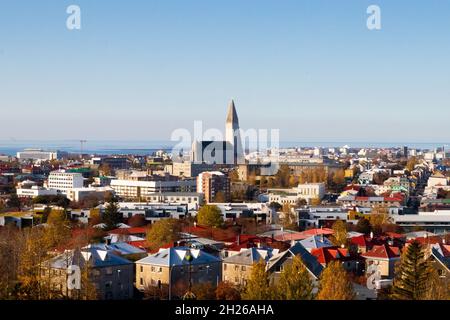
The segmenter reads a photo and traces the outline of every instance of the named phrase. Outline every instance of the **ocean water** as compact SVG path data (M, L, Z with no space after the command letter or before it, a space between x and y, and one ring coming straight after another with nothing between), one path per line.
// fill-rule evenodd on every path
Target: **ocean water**
M101 140L92 140L83 143L83 153L88 154L106 155L119 154L152 155L157 150L163 150L170 151L178 143L173 141L135 141ZM450 150L450 142L445 143L428 143L422 142L418 143L410 142L376 142L326 141L284 141L280 143L280 147L284 148L291 147L319 147L323 148L340 147L347 145L351 148L400 148L404 146L411 148L423 150L432 150L443 147L447 150ZM54 151L58 150L73 153L79 153L81 149L80 141L76 140L0 140L0 154L11 155L16 155L17 152L27 148L38 148L49 151ZM185 146L186 151L191 146Z

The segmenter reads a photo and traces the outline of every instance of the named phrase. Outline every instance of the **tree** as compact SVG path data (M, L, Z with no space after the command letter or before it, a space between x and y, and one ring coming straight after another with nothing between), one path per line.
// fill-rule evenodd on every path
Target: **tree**
M416 240L408 245L406 251L402 256L400 263L396 271L396 275L393 286L393 298L399 300L420 300L424 298L427 291L429 271L422 247Z
M201 225L207 226L212 228L213 227L219 227L223 224L223 220L222 216L221 211L217 206L213 205L205 205L199 209L197 216L197 222Z
M429 268L428 287L425 295L424 296L424 300L450 300L450 281L449 277L440 277L438 271L430 265Z
M347 234L347 230L345 222L341 220L337 220L333 225L332 228L334 232L332 237L331 238L332 243L337 246L342 246L342 245L346 246L348 241Z
M114 196L110 196L108 201L106 205L103 220L105 224L104 230L111 230L116 228L118 224L122 222L123 218L123 216L119 209L120 209L117 200Z
M10 208L12 208L20 210L21 208L21 202L19 198L15 192L10 195L8 200L7 202L7 206Z
M372 228L372 227L369 220L365 218L360 218L356 226L356 231L364 234L368 234L371 232Z
M157 250L163 246L172 243L176 242L179 238L179 234L181 231L181 224L179 220L171 218L166 219L162 219L156 222L152 225L150 229L147 233L147 240L152 250Z
M264 261L262 259L257 263L253 264L252 270L249 278L245 287L242 297L245 300L270 300L273 295L273 288L270 287L270 283L269 276L265 269L266 265Z
M282 272L278 283L276 289L276 295L277 299L284 300L313 300L313 290L314 286L309 273L307 269L306 269L300 256L295 256L292 261L292 264L286 266Z
M215 195L213 201L217 203L222 203L226 202L226 198L224 192L220 191L218 191Z
M298 228L297 219L296 215L292 212L291 206L289 204L285 204L283 207L283 217L282 222L283 228L290 230L297 230Z
M231 283L227 281L223 281L218 284L216 291L216 299L219 300L241 300L241 295L238 289Z
M418 162L417 163L417 159L416 157L412 157L407 161L406 168L409 172L412 172L415 168L415 167Z
M320 278L319 286L319 290L316 299L319 300L353 300L355 296L352 284L348 275L342 265L339 261L331 261L328 265L323 271Z
M47 220L47 225L44 229L44 233L43 236L45 241L46 241L49 248L53 248L65 244L69 240L71 236L70 231L70 225L67 220L66 216L63 211L59 210L52 210L49 214Z
M216 290L213 285L209 282L206 282L202 283L198 283L193 285L192 287L192 291L196 297L197 300L213 300L217 297L216 296L215 292Z

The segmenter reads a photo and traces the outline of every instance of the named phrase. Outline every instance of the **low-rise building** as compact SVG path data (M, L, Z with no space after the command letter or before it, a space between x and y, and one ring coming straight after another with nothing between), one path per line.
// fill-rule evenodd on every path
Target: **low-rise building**
M149 287L157 287L168 286L170 294L180 296L184 294L189 288L189 278L192 285L209 282L215 287L221 279L221 274L222 264L220 259L199 249L193 249L186 247L172 247L174 248L162 249L158 252L140 260L136 261L136 286L139 290L144 291Z

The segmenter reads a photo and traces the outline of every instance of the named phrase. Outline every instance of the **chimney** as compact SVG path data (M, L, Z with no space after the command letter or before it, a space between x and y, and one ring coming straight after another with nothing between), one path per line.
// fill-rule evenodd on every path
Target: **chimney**
M240 234L238 234L237 237L237 244L239 247L240 243Z

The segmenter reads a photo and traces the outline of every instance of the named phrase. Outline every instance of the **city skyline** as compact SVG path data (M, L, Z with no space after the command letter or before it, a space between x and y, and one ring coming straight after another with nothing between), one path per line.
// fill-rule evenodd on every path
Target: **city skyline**
M448 38L449 20L445 18L450 4L432 0L425 5L408 6L408 2L376 1L381 8L382 30L370 31L366 26L368 1L300 3L292 0L281 4L272 1L244 2L232 1L225 4L212 4L205 1L158 3L132 3L127 6L102 2L76 1L81 9L82 30L66 30L67 1L57 5L50 1L27 3L26 10L17 3L0 3L0 84L3 116L19 120L4 122L0 128L1 140L15 139L20 140L78 140L169 141L173 130L180 128L192 129L194 120L203 120L205 128L222 128L227 104L233 97L239 110L241 128L280 129L280 141L318 141L429 142L444 143L450 140L450 133L444 129L450 114L449 102L450 67L447 61L450 45Z

